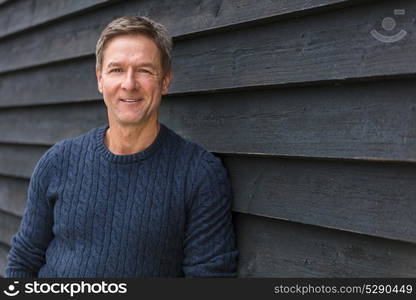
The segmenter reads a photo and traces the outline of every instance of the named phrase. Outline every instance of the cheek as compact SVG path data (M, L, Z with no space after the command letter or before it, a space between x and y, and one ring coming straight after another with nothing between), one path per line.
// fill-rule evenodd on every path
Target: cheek
M146 81L142 81L140 85L143 90L146 94L156 96L161 94L161 86L158 84L160 83L153 80L148 80Z
M102 90L103 94L112 95L116 90L117 84L116 82L107 80L102 82Z

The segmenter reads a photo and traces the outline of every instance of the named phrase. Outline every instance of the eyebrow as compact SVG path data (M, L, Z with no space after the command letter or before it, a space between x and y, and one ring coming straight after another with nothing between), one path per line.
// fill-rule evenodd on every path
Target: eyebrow
M144 63L136 65L136 67L149 67L155 70L156 70L156 66L152 63ZM123 64L116 62L111 62L107 65L107 69L111 68L112 67L119 67Z
M112 67L117 67L121 65L121 64L115 62L111 62L107 65L107 69L111 68Z

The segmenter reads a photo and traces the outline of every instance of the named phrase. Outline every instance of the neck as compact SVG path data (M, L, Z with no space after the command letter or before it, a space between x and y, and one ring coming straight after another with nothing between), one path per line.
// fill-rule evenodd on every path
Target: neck
M117 155L125 155L137 153L144 150L151 145L156 138L158 134L160 126L159 122L153 122L155 123L136 126L125 126L118 124L111 124L106 133L104 141L109 151Z

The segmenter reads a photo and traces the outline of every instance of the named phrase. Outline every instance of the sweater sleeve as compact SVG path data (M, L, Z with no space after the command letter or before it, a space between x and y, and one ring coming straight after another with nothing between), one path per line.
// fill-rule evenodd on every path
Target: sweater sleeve
M45 252L53 236L52 232L53 218L53 195L50 188L53 179L56 177L54 173L56 169L54 165L55 155L55 151L54 146L43 155L37 164L32 174L27 195L27 204L22 219L19 230L12 238L10 251L8 255L8 263L6 267L6 277L11 277L15 278L22 277L37 277L39 269L45 262Z
M187 223L185 235L183 269L185 277L235 277L236 275L238 252L235 247L235 239L232 222L231 206L232 196L230 183L226 171L217 157L207 152L202 158L198 169L196 175L193 186L194 193L192 201L187 213Z

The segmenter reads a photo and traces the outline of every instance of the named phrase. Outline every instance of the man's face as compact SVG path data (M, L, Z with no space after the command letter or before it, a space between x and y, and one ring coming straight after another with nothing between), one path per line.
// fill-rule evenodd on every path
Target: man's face
M171 77L170 72L163 77L163 73L160 58L160 52L155 43L150 39L141 35L122 35L114 38L107 42L104 52L101 70L97 69L96 72L98 83L98 89L102 93L108 111L109 125L117 123L122 126L137 125L145 125L158 120L158 112L162 95L167 93Z

